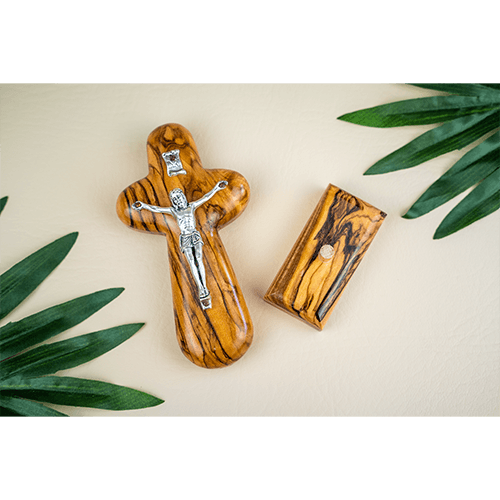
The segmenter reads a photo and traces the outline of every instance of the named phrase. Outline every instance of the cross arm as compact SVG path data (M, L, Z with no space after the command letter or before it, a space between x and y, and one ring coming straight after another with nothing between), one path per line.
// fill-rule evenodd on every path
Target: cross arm
M195 210L197 208L214 196L217 192L224 189L228 185L228 181L219 181L214 188L202 197L195 201L191 202L192 206L193 206Z
M157 213L164 213L169 215L173 215L172 208L170 207L161 207L147 204L140 201L136 201L136 202L132 204L132 206L135 210L139 211L143 209L149 210L149 211Z

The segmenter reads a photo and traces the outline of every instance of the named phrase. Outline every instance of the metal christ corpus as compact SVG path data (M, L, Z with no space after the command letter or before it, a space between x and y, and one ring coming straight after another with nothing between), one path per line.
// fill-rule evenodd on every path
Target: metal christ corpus
M200 234L196 227L196 220L194 214L195 210L218 192L226 187L228 183L227 181L219 181L213 189L199 199L190 203L189 204L182 190L177 188L170 191L169 196L172 206L170 207L162 207L150 205L137 200L132 206L137 211L144 209L154 212L166 214L174 217L181 231L179 242L181 251L186 256L194 279L198 288L199 295L199 299L203 309L207 309L211 308L211 297L206 285L206 274L203 262L202 250L203 242Z

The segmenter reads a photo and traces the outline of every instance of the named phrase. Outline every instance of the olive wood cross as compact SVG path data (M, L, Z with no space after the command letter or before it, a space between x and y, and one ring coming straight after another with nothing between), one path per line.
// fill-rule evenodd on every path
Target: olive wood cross
M147 147L149 175L127 187L119 196L116 208L120 220L133 229L166 236L168 249L177 338L183 354L196 365L207 368L217 368L232 364L246 352L252 341L253 327L243 296L227 254L217 232L241 214L249 201L249 187L245 178L235 171L203 168L193 138L187 129L177 124L167 124L157 128L148 136Z

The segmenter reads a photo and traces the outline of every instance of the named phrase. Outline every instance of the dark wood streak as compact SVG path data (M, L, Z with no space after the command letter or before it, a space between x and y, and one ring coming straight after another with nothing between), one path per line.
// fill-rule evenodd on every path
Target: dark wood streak
M224 348L222 343L217 335L216 330L212 322L208 316L208 314L204 311L207 321L213 330L210 333L217 342L221 350L226 358L230 360L232 359L230 355L227 354ZM226 311L230 311L225 299L225 295L219 285L219 281L214 281L221 295ZM213 273L213 270L207 262L206 271ZM216 352L215 350L214 348L214 352Z
M127 193L124 193L124 195L126 202L129 217L129 221L127 225L132 228L134 228L135 225L134 222L132 215L132 209L130 201L129 201Z
M183 126L170 124L155 129L148 138L147 147L149 174L124 190L117 200L117 214L122 221L136 230L153 234L164 234L167 242L170 268L175 324L179 345L185 356L198 366L212 368L227 366L242 357L252 342L253 326L242 294L227 255L218 234L220 229L238 217L248 203L249 193L248 183L241 175L234 171L218 169L207 170L203 168L193 138ZM197 226L204 242L203 255L207 278L207 286L212 296L212 309L203 310L199 302L198 291L185 255L180 251L179 242L180 231L173 217L162 214L148 212L144 214L130 209L135 200L166 207L171 205L168 194L173 188L181 188L190 202L198 199L214 187L220 180L227 180L229 185L196 211ZM178 148L183 166L188 174L169 177L161 153Z
M369 245L378 229L375 225L372 220L367 218L367 222L362 226L365 230L364 233L360 231L354 232L351 224L346 225L348 232L348 241L354 243L347 245L343 253L344 257L344 261L340 271L319 307L317 314L319 321L322 321L325 316L333 305L342 292L348 281L361 261L368 245Z
M186 270L184 266L177 266L177 261L171 259L173 272L171 273L172 279L176 280L180 289L181 283L180 279L182 274L184 274ZM177 330L180 347L189 345L186 340L185 327L184 329L179 319L178 314L174 307L174 313L177 320L177 324L178 326ZM189 323L191 326L195 337L198 341L200 348L202 352L203 360L204 364L206 364L205 355L205 351L201 337L198 335L197 330L193 322L193 317L198 317L195 315L189 315L188 318ZM184 279L187 278L191 289L191 292L194 293L193 286L189 279L189 276L185 276ZM187 350L189 353L188 357L191 361L192 355L188 348Z
M160 202L159 201L157 194L153 185L150 180L147 177L143 179L143 181L149 184L151 188L151 190L154 196L154 199L152 200L155 205L159 205Z
M158 204L156 193L155 194L154 187L152 190L154 197L153 201L152 199L151 201L148 193L146 189L140 181L136 186L140 186L144 194L143 200L147 200L147 203L154 204ZM156 221L156 217L153 217L153 225L155 226L156 232L161 233L163 233L162 232L158 226ZM141 217L142 215L142 210L141 212Z
M332 185L329 185L288 256L264 297L267 302L321 330L324 326L347 284L367 250L384 219L386 214L369 204ZM334 256L326 262L319 254L323 245L331 245L334 249Z
M148 230L148 225L144 219L143 213L144 212L140 211L138 213L138 218L139 218L144 229L144 230ZM132 189L134 196L136 199L140 199L140 197L137 197L136 192L136 188ZM132 208L131 206L130 208Z

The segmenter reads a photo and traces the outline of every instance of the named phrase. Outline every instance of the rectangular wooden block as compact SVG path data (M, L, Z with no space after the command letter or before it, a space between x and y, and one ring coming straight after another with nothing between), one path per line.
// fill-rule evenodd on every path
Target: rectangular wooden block
M342 293L368 248L386 216L384 212L335 186L330 183L287 258L264 297L265 301L319 329L323 329Z

